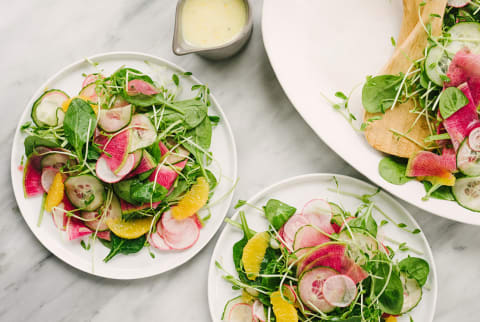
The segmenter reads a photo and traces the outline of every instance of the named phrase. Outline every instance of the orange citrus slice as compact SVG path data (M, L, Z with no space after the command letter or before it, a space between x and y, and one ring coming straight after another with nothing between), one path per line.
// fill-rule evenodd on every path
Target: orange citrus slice
M261 232L256 234L250 239L248 241L243 250L242 257L242 261L244 269L247 275L248 279L255 280L259 273L261 264L265 255L266 250L269 244L270 237L268 232Z
M106 217L106 223L110 230L116 235L122 238L129 239L134 239L139 237L147 233L150 229L152 223L153 217L147 217L143 218L133 219L126 221L122 219L120 204L116 197L112 199L111 208Z
M98 106L94 104L91 103L87 97L83 96L77 96L68 99L62 103L62 110L66 113L71 102L74 98L79 98L87 102L89 102L92 108L96 115L98 112Z
M193 215L205 205L208 200L209 188L208 183L204 177L199 177L196 182L191 188L183 197L179 202L177 206L172 207L172 217L178 220L181 220L189 217Z
M62 174L59 171L54 177L53 181L50 187L46 198L45 205L45 210L50 212L53 208L57 206L62 202L64 195L64 187Z
M296 309L294 305L283 299L279 290L270 294L270 299L277 322L298 322L298 314Z

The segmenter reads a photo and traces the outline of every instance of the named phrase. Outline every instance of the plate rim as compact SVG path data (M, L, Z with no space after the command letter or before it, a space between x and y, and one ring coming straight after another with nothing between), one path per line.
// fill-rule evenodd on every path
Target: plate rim
M309 173L306 174L289 177L273 183L262 189L249 198L248 197L247 203L253 203L267 194L272 190L274 190L280 186L293 182L312 179L331 177L335 177L354 181L359 184L365 185L375 189L377 188L372 184L363 180L346 175L331 173ZM227 224L220 233L218 237L209 263L207 283L207 296L210 315L213 322L217 320L213 313L212 285L216 267L215 263L216 259L215 255L221 246L219 242L222 237L227 234L227 230L233 228ZM426 249L427 251L425 255L428 255L431 259L431 269L433 288L435 291L433 295L433 306L430 315L430 322L433 322L436 311L438 296L438 278L435 260L430 244L422 229L420 235L427 246ZM380 193L382 193L387 201L397 207L406 214L408 218L412 221L417 228L421 228L421 227L416 220L405 207L404 207L393 197L386 191L380 189ZM234 220L237 218L240 211L236 211L230 218Z
M332 151L346 162L357 171L366 177L370 181L387 191L396 197L430 214L448 219L453 221L471 225L480 226L480 212L474 212L463 207L457 204L455 208L460 212L465 212L472 216L473 220L469 220L470 217L456 217L457 212L454 213L447 210L442 210L442 207L436 207L418 198L418 200L404 196L404 193L396 190L396 186L387 182L380 177L372 175L352 158L346 155L339 150L335 148L335 143L327 138L323 137L314 125L314 121L307 119L303 108L298 108L291 96L279 78L278 67L272 62L272 54L267 44L269 41L264 31L265 19L265 8L272 0L265 0L262 7L261 28L262 38L266 54L280 86L291 104L309 127ZM452 201L441 200L435 199L436 202L451 203ZM323 104L329 106L325 99ZM373 152L380 152L375 149Z
M112 274L106 273L99 273L71 263L67 256L63 254L59 254L59 250L56 245L46 245L39 235L39 230L37 226L27 220L21 208L20 204L24 201L25 197L16 193L16 189L13 189L15 183L14 176L14 172L17 168L14 158L14 154L19 148L16 142L20 134L21 120L28 116L31 106L35 100L51 82L66 72L85 63L88 60L105 59L125 56L133 58L137 58L150 59L163 64L169 68L184 73L187 71L178 65L164 58L155 55L134 51L109 51L87 56L77 60L61 68L40 85L27 102L15 129L10 156L10 175L11 185L18 207L23 219L33 234L43 247L60 260L71 267L94 276L115 280L134 280L146 278L159 275L165 273L183 265L198 255L210 242L215 236L223 224L223 220L220 220L216 227L212 230L211 235L197 250L188 257L179 261L176 261L174 265L166 269L138 274L131 274L132 270L125 270L125 272ZM222 107L213 94L210 94L210 98L213 102L217 109L228 133L228 140L232 150L232 169L233 175L232 182L235 183L238 179L238 154L235 137L231 126ZM227 215L233 199L233 194L235 190L235 186L226 199L228 206L222 217L224 219ZM192 80L199 84L205 84L193 75L188 75Z

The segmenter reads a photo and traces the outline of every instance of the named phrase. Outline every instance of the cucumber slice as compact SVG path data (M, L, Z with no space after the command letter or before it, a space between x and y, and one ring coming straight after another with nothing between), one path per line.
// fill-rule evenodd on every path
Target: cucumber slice
M98 122L98 126L105 131L110 133L119 131L127 126L130 122L132 118L132 105L127 105L125 106L108 109L100 109L100 113Z
M62 168L66 166L71 166L76 164L76 161L70 156L65 154L57 153L51 153L44 156L41 160L41 167L43 168L48 167L52 167L58 169Z
M473 151L468 143L468 137L461 143L457 153L456 159L457 164L457 168L464 174L468 176L480 176L480 152Z
M451 60L446 53L441 47L435 47L430 48L428 52L425 63L425 72L428 78L435 84L439 86L443 86L444 81L442 80L442 76L446 77L446 73L450 64Z
M91 175L85 174L83 175L69 177L65 182L65 191L69 200L74 206L86 211L93 211L99 208L103 204L105 195L105 190L103 185L100 180Z
M453 25L448 31L450 38L446 46L446 50L451 58L459 51L465 47L467 47L472 53L476 54L480 53L480 23L474 22L464 22Z
M480 177L464 177L456 180L455 184L452 189L453 194L457 202L463 207L472 211L480 212Z
M56 89L52 89L45 92L34 102L31 115L32 119L37 126L55 126L63 124L64 114L63 110L61 109L62 105L69 97L67 94L62 91Z
M104 218L102 219L100 214L96 211L91 211L85 212L85 211L81 213L81 216L84 220L84 224L93 231L104 231L108 230L108 227L106 223L106 219Z
M155 128L149 118L144 114L137 114L133 116L131 123L132 131L131 139L132 139L129 152L137 151L136 150L147 147L151 145L156 141L157 133Z
M404 298L401 314L409 312L418 305L422 297L422 290L417 281L417 280L410 278L403 272L400 275L400 280L402 281Z
M349 255L354 261L360 265L366 264L367 256L369 258L373 258L374 254L379 248L378 241L365 230L351 227L352 235L349 230L345 229L341 231L338 237L340 241L344 241L348 243L349 247L348 251Z

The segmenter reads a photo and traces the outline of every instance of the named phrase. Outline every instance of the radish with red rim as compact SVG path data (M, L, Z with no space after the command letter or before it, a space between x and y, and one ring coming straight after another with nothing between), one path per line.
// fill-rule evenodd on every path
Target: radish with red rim
M330 305L337 307L347 307L352 303L356 296L357 292L357 288L355 283L349 276L345 275L334 275L329 277L324 281L323 286L322 292L325 299Z
M317 267L305 272L300 276L299 281L298 288L299 296L303 303L312 310L316 311L319 310L324 313L328 313L334 310L335 306L332 305L327 302L322 292L324 283L326 279L330 277L338 274L336 271L328 267Z
M161 222L163 234L162 235L166 243L170 248L180 250L187 249L191 247L195 244L198 239L200 230L192 217L189 217L183 220L177 220L172 217L170 211L168 211L162 215Z
M58 169L51 167L46 167L42 169L41 182L42 187L47 194L53 182L54 178L59 171Z
M264 305L258 299L256 300L255 300L252 306L253 314L254 319L256 319L256 321L265 322L267 319L265 313Z
M96 173L99 178L103 181L107 183L115 183L121 181L127 174L131 172L135 165L135 157L133 154L129 154L125 163L119 170L117 174L112 171L111 170L108 164L108 157L105 155L101 156L97 161L96 166Z
M471 3L471 0L448 0L447 4L451 7L460 8L464 7Z
M125 164L129 155L129 151L131 144L132 136L132 132L129 130L124 130L117 133L108 141L104 147L105 152L102 156L106 160L109 167L114 173L118 173Z
M106 223L106 218L102 218L102 216L98 211L94 211L86 212L85 211L81 213L81 217L85 220L83 221L85 225L85 226L89 228L93 231L105 231L109 229Z
M130 122L132 118L132 105L125 105L127 106L118 107L107 109L100 109L99 112L98 126L105 131L111 133L116 132L126 127Z

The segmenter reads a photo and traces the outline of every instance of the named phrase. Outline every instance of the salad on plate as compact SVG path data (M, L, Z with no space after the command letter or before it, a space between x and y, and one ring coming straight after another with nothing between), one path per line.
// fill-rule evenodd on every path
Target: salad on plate
M454 201L472 211L480 211L480 122L478 114L480 99L480 3L476 0L447 0L429 1L404 0L404 15L401 33L397 42L391 38L396 51L378 76L368 76L362 90L362 104L365 111L365 116L360 130L364 131L368 143L378 150L390 155L380 161L379 172L383 179L393 184L400 185L412 180L422 181L426 192L422 200L433 198ZM339 92L335 95L344 102L335 105L352 123L356 119L348 110L349 96Z
M401 242L397 242L382 233L382 226L394 221L370 199L376 194L363 196L347 193L361 201L357 209L345 209L341 204L319 199L310 200L300 210L277 199L269 199L261 209L240 200L238 206L250 206L262 213L269 224L267 231L254 231L249 226L244 211L238 213L239 222L227 219L228 223L243 231L243 238L233 245L233 261L236 272L227 272L218 258L215 264L227 282L231 283L234 290L238 290L238 296L227 301L221 318L225 321L342 321L346 322L375 321L395 322L398 316L407 316L421 302L423 292L428 289L430 266L426 260L417 256L422 253ZM403 224L394 223L397 227L415 234L421 233L418 229L411 231ZM379 224L373 215L374 211L380 213L384 218ZM398 251L389 246L388 242L397 244Z
M208 115L210 103L209 90L205 85L193 85L191 99L183 100L176 99L182 77L188 77L191 73L183 75L172 74L171 86L164 86L142 71L122 66L110 75L103 75L102 71L84 76L79 93L72 97L60 89L47 89L34 103L31 110L31 120L20 128L26 135L24 142L25 156L19 168L24 170L23 183L25 198L43 196L38 225L42 224L44 213L48 213L56 227L71 241L78 241L88 251L97 239L111 250L103 260L108 263L115 255L136 253L147 246L152 257L154 253L150 250L171 251L188 249L196 243L202 227L207 223L209 216L199 217L198 211L207 207L217 184L217 175L208 169L215 159L209 150L212 137L212 130L220 120L218 116Z

